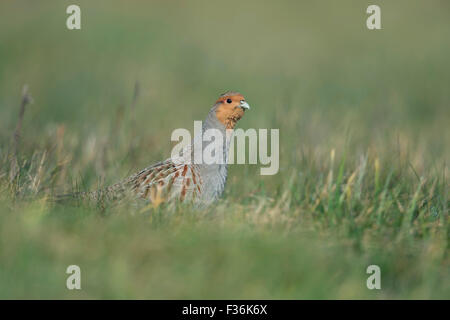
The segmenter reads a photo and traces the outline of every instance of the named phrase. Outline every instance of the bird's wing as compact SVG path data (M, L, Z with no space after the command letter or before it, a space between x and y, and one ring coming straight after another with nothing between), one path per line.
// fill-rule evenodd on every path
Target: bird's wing
M201 194L203 182L196 165L180 164L175 164L169 158L168 160L158 163L147 168L132 176L128 182L132 189L139 197L155 202L178 200L182 201L195 200Z

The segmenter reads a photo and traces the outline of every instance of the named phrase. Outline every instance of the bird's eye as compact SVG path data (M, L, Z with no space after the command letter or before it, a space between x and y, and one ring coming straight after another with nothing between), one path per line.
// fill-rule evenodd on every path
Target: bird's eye
M232 101L229 97L227 100L227 104L228 102L229 104L233 102Z

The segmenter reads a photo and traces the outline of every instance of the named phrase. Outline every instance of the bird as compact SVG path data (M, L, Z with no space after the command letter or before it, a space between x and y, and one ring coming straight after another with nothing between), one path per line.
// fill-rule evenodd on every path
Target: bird
M227 91L219 96L202 123L202 135L194 137L189 145L185 146L177 157L171 157L151 165L117 183L98 190L76 193L75 197L82 200L87 199L93 201L107 200L114 201L129 197L148 201L152 207L157 207L162 203L172 203L176 202L189 203L202 207L206 207L218 200L224 192L228 170L228 158L230 143L236 124L250 107L243 95L235 91ZM219 154L220 161L213 163L194 162L194 153L199 150L203 152L206 148L202 138L204 133L211 129L216 131L223 139L222 144L223 150ZM59 198L62 199L67 198L67 195Z

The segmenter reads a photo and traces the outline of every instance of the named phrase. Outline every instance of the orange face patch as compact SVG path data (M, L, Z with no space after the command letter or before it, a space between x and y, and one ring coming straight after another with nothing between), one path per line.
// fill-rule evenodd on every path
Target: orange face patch
M241 119L244 114L244 110L241 106L241 101L246 99L242 95L236 92L231 92L221 95L216 102L217 107L216 112L216 116L219 121L228 129L233 129L237 121Z

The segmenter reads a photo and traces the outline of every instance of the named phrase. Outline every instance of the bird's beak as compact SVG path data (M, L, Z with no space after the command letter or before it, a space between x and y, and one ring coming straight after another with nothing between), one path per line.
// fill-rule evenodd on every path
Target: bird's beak
M240 102L240 106L245 112L245 110L249 110L250 108L249 104L244 100L241 100Z

